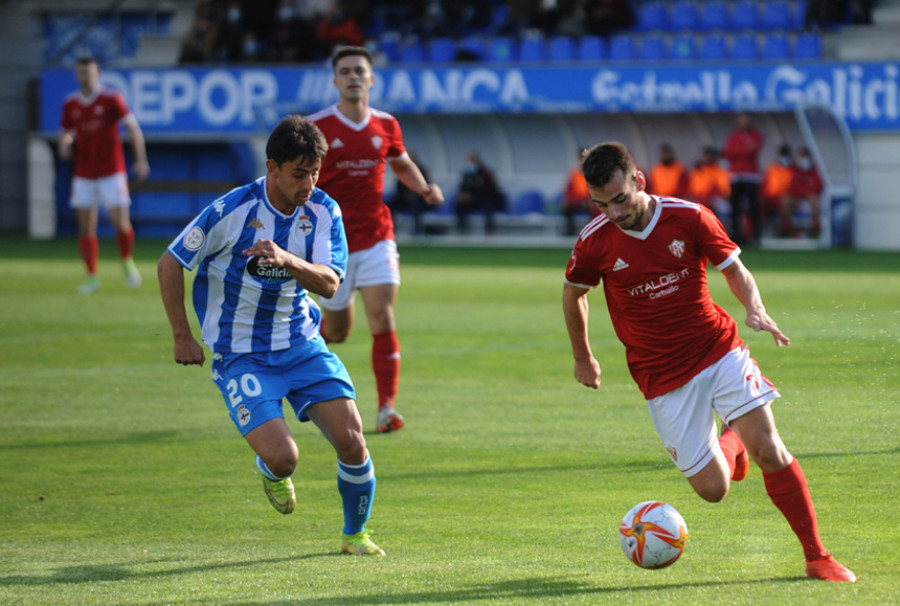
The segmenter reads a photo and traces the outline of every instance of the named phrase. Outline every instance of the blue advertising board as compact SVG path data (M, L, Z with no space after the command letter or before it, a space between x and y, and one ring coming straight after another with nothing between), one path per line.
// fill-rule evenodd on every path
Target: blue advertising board
M476 65L434 68L384 68L377 70L376 85L370 98L373 106L394 113L628 113L766 111L791 111L799 101L824 103L845 119L851 131L900 131L900 62L817 62L805 64L692 65L646 65L550 67L496 67ZM147 134L231 136L258 132L288 112L310 113L337 101L329 67L266 67L234 68L180 68L103 70L101 81L121 91ZM40 128L45 132L57 131L63 97L78 87L69 69L48 69L42 73Z

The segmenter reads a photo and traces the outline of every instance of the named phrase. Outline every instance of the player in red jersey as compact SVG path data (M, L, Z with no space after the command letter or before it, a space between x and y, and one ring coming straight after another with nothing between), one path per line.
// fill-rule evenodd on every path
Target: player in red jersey
M122 123L128 130L134 153L133 171L138 180L145 180L149 172L144 137L139 125L119 92L99 85L100 70L96 60L90 57L77 60L75 72L80 88L66 97L63 105L58 150L61 158L66 161L74 159L74 172L70 202L76 212L80 252L88 273L88 279L78 290L85 295L95 292L100 284L96 274L100 247L97 240L98 202L105 205L114 228L127 284L134 289L140 285L141 279L133 260L134 234L129 215L130 200L124 156L119 128Z
M394 310L400 281L399 261L390 210L383 200L385 165L389 164L401 182L424 198L428 204L435 205L445 201L441 190L436 184L429 184L405 150L400 125L392 115L369 107L369 92L374 83L371 53L363 47L340 47L332 57L334 84L339 94L339 103L309 117L325 134L330 149L322 167L318 186L337 201L342 210L350 255L345 278L334 298L319 300L324 312L321 332L328 343L343 342L348 338L354 323L354 302L356 291L360 292L373 339L372 361L379 401L376 429L382 433L403 428L404 420L394 407L400 372L400 349L396 333Z
M827 553L819 538L815 511L802 469L784 445L776 429L770 404L779 394L770 381L764 377L739 336L736 322L712 301L706 280L707 261L723 272L733 294L747 310L746 325L772 333L777 347L791 343L766 311L754 278L739 259L740 250L708 207L677 199L652 196L645 192L646 180L624 145L614 142L596 145L586 153L581 164L592 199L603 213L583 229L575 246L566 271L563 302L565 318L575 361L574 377L587 387L599 388L601 370L589 344L587 293L602 282L614 331L625 346L629 370L644 395L657 430L672 459L697 493L707 501L718 502L727 495L731 481L742 481L748 470L748 454L761 469L768 495L787 520L803 546L808 576L833 581L855 581L856 576ZM716 438L715 412L723 419L723 434Z

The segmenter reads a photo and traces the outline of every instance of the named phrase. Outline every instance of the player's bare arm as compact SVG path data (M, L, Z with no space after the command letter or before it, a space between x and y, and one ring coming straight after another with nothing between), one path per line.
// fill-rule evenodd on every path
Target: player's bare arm
M202 346L193 336L187 317L184 301L185 292L183 268L169 252L164 252L158 263L158 276L163 303L172 329L174 342L173 355L176 362L183 365L203 365L205 361L205 354Z
M408 156L390 162L390 165L400 181L405 185L422 196L429 205L441 205L444 201L444 197L441 189L438 185L427 183L419 168Z
M243 251L249 257L260 257L260 263L286 269L302 287L311 292L329 298L334 296L340 284L340 277L332 268L325 265L310 263L291 253L286 251L270 240L260 239L251 247Z
M73 158L73 154L74 134L68 131L64 131L60 133L58 144L58 152L61 159L65 161L71 161Z
M125 125L129 133L134 155L134 160L132 169L135 176L139 181L144 181L149 175L150 170L147 158L146 147L145 141L142 130L132 114L130 117L125 120Z
M767 313L762 301L758 287L752 275L737 257L732 264L722 270L732 292L738 300L746 309L746 325L756 331L764 330L771 333L778 347L790 344L790 340L778 327L776 323Z
M563 307L567 330L569 334L574 360L574 376L581 384L595 389L599 388L601 372L599 364L593 355L589 344L588 325L589 308L587 297L589 290L570 284L565 284L563 294Z

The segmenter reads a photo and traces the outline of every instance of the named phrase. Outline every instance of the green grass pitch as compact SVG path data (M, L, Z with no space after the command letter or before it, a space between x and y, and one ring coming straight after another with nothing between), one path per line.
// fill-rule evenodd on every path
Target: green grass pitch
M138 241L137 260L146 282L135 292L124 287L112 241L101 241L102 290L89 298L74 294L83 274L74 240L38 242L6 237L0 240L0 605L65 605L610 604L895 604L900 596L900 376L900 255L883 253L748 251L742 256L760 284L766 306L794 344L778 350L767 333L741 332L765 373L782 391L774 412L787 446L803 464L818 511L820 531L826 546L860 577L853 586L806 580L799 543L766 495L757 467L721 504L707 504L693 494L662 449L610 326L601 291L591 294L593 346L605 373L597 393L575 383L561 308L562 275L569 251L401 248L403 282L397 313L404 362L398 404L408 426L396 435L366 434L379 481L371 528L387 559L339 556L341 520L334 453L314 427L289 420L302 454L295 480L299 504L293 516L277 515L263 494L249 449L232 426L206 368L182 367L171 361L171 339L155 280L155 263L166 242ZM672 502L687 520L691 538L685 555L671 569L644 571L626 561L617 542L617 524L632 505L651 498ZM351 341L335 347L353 375L366 428L374 425L375 401L368 332L362 313ZM709 279L717 301L743 322L742 310L717 271Z

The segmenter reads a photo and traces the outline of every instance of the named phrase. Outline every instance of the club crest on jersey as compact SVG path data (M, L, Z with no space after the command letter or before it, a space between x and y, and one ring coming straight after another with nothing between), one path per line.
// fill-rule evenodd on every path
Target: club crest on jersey
M291 275L287 269L278 267L268 264L261 264L262 257L258 256L254 256L247 262L247 269L248 273L266 282L271 283L292 279Z
M197 251L203 246L205 239L205 235L202 229L198 226L194 226L184 237L183 240L184 247L188 250L193 251Z
M313 225L308 216L305 215L298 218L296 224L297 229L305 236L309 235L313 229Z
M380 149L384 140L381 137L376 135L371 138L371 141L375 149Z
M669 251L676 257L680 258L684 255L685 251L685 244L683 241L675 239L668 246Z
M333 149L344 147L344 143L338 138L336 138L330 145L329 147Z
M236 415L240 425L242 427L246 426L249 422L251 418L251 413L242 403L236 411Z
M264 228L264 227L263 223L258 219L260 218L254 218L253 220L248 223L247 228L254 228L258 230Z

